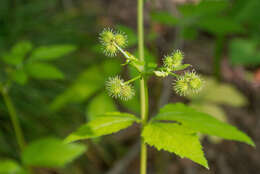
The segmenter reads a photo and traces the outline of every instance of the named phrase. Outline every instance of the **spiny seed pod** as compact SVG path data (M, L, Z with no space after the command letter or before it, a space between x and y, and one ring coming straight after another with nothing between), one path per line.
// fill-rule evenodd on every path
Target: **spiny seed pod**
M112 29L108 28L104 29L100 34L100 40L101 44L105 46L105 45L110 44L111 44L114 38L115 37L114 32Z
M135 92L131 85L129 84L125 84L122 88L121 90L120 97L122 100L127 100L125 101L132 99L132 98L135 94Z
M120 32L119 34L119 32L115 34L114 40L116 44L120 47L124 48L127 44L127 37L124 33Z
M106 83L106 88L108 91L109 96L113 97L114 98L119 98L121 95L122 86L124 85L124 81L118 76L114 76L116 77L110 77Z
M179 77L173 84L174 85L173 88L177 94L179 94L181 96L186 96L190 91L189 84L186 79L182 76L183 77Z
M182 76L177 79L174 84L174 87L173 87L177 94L184 96L190 93L196 93L200 91L203 85L203 82L199 76L200 75L197 75L195 71L191 71L193 72L187 72Z
M117 31L113 31L113 30L108 28L103 30L100 35L100 41L103 47L104 51L104 53L108 56L115 56L118 52L119 47L124 48L126 46L127 42L127 38L125 34L121 32Z
M191 89L194 93L196 93L201 90L202 86L203 86L203 82L199 75L197 75L195 71L191 71L193 72L189 72L185 73L185 78L189 81L189 85Z
M123 100L128 100L132 98L135 94L135 92L134 90L130 84L127 84L118 76L114 77L110 77L107 82L106 84L106 88L108 91L109 96L110 96L117 99L118 98L119 98Z
M164 63L164 67L166 67L168 71L171 71L175 69L173 68L176 68L182 65L183 57L183 55L181 51L179 50L177 50L173 52L172 55L169 56L165 56L163 63Z
M118 50L114 44L108 44L103 46L104 50L103 48L104 51L104 54L108 56L112 57L117 55Z

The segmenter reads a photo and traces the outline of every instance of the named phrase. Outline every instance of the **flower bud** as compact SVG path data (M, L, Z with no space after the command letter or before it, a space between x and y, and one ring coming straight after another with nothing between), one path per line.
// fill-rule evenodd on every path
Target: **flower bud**
M174 52L173 51L172 55L168 56L165 57L163 62L165 67L167 70L168 71L172 71L182 65L183 57L183 55L181 51L178 50Z

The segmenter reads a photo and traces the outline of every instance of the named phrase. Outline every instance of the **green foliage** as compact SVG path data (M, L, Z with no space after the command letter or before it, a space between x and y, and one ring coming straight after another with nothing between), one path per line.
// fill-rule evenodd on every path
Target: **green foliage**
M112 112L116 111L116 107L114 102L112 98L108 96L107 95L105 92L103 92L94 97L88 105L86 111L87 117L91 120L93 120L97 118L98 116L104 114L102 113Z
M180 125L176 123L167 123L151 122L145 126L143 132L142 131L142 136L147 144L154 146L159 150L163 149L164 150L175 153L176 154L183 158L183 157L188 158L201 165L209 169L207 161L204 156L204 154L202 150L202 147L199 141L199 137L197 136L195 131L184 126Z
M24 60L26 55L32 50L32 44L28 41L22 41L20 42L19 42L12 47L11 50L3 55L3 61L8 64L15 65L20 65L23 61Z
M188 98L191 99L193 103L208 103L217 105L221 104L230 105L228 106L238 107L245 106L248 102L246 98L243 94L230 84L217 82L218 81L208 77L203 77L204 81L205 79L205 84L207 84L199 93L195 95L193 94L189 95Z
M50 64L44 63L30 63L25 66L26 70L31 77L38 79L63 79L64 77L63 73L58 69L54 66Z
M43 138L45 139L40 139L33 142L28 145L22 154L22 159L24 163L24 164L32 166L43 167L50 167L52 168L63 167L67 164L72 161L77 157L84 153L86 149L84 145L74 144L65 144L62 140L54 138Z
M233 39L230 44L229 46L229 50L230 60L233 64L248 65L253 65L260 64L260 52L258 48L259 44L259 43L254 40L246 39Z
M104 81L108 79L108 77L117 73L120 71L119 62L115 60L113 61L109 60L111 61L105 61L100 64L89 67L88 69L82 72L71 86L65 91L61 94L57 96L53 102L51 104L51 109L56 111L60 109L69 103L79 103L90 98L92 96L99 91L102 91L105 87Z
M39 47L32 52L30 58L31 62L33 60L38 60L49 61L57 59L62 57L76 50L76 47L73 45L54 45L50 46L43 46Z
M128 127L134 123L135 122L139 122L139 119L134 116L134 115L126 113L115 112L111 112L111 113L102 114L95 119L89 122L82 126L75 132L74 132L68 136L65 140L67 143L83 139L95 138L101 136L111 134L119 131Z
M7 159L5 160L0 160L0 174L27 174L24 169L22 169L20 165L16 162L13 160Z
M244 142L250 145L255 146L254 142L244 133L240 131L234 127L226 123L220 121L213 117L208 114L202 113L195 110L184 105L184 104L179 103L177 104L169 104L165 106L161 109L159 113L153 120L157 120L164 121L162 120L170 121L174 121L178 122L184 126L189 128L193 130L194 131L204 134L216 136L226 139L230 140L234 140L242 142Z

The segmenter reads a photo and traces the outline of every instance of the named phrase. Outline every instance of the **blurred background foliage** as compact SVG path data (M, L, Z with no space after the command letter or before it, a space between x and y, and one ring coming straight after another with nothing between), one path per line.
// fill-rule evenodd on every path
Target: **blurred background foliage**
M94 174L105 173L111 174L130 173L138 173L138 143L135 139L139 132L136 125L119 134L84 142L84 145L75 144L74 147L63 146L61 140L83 122L93 119L103 112L119 110L139 114L139 95L138 89L134 99L127 102L115 101L107 95L104 89L106 79L119 73L124 77L135 77L135 69L125 69L120 67L124 60L117 58L108 58L103 55L101 47L98 42L98 34L105 26L120 29L128 35L129 50L133 51L138 56L136 49L137 40L136 27L136 2L129 0L0 0L0 83L13 81L10 91L10 95L16 107L21 125L28 147L21 158L13 129L4 100L0 98L0 173L20 174L26 172L23 166L33 166L34 173L46 174L57 173L79 174L88 173ZM173 79L169 78L163 81L153 78L149 80L150 104L150 112L152 117L159 107L169 102L182 101L200 110L211 113L221 120L229 122L244 130L259 144L260 126L260 91L260 32L259 14L260 0L146 0L145 11L145 57L150 67L160 64L164 54L175 49L180 49L184 51L187 63L191 64L205 76L205 88L198 96L179 97L173 94L171 87ZM180 160L173 156L165 153L158 153L151 148L149 159L149 173L177 173L194 174L201 173L242 174L257 173L260 169L260 150L255 151L243 145L224 142L204 137L205 150L212 167L211 171L206 171L187 160ZM89 149L77 160L65 166L70 161L84 152L87 145Z

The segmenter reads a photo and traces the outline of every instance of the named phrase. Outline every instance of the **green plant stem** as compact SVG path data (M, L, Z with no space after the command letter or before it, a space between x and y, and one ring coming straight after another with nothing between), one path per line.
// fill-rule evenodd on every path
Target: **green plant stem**
M22 130L20 126L19 121L18 119L16 110L12 101L8 93L8 90L4 89L2 89L1 92L5 103L13 126L15 133L18 145L19 145L20 151L24 151L23 150L25 146L25 141Z
M144 29L143 12L143 8L144 4L143 0L138 0L138 5L137 9L138 19L137 21L138 25L138 47L139 57L140 61L144 61ZM141 107L141 111L142 127L144 127L146 125L148 117L148 94L146 78L144 76L140 81L140 93ZM140 174L146 174L147 162L147 149L146 145L142 139L141 144L141 148L140 167ZM143 73L145 70L145 66L143 66L142 69Z
M143 77L141 76L143 75L139 75L125 82L125 84L128 84L133 82Z

